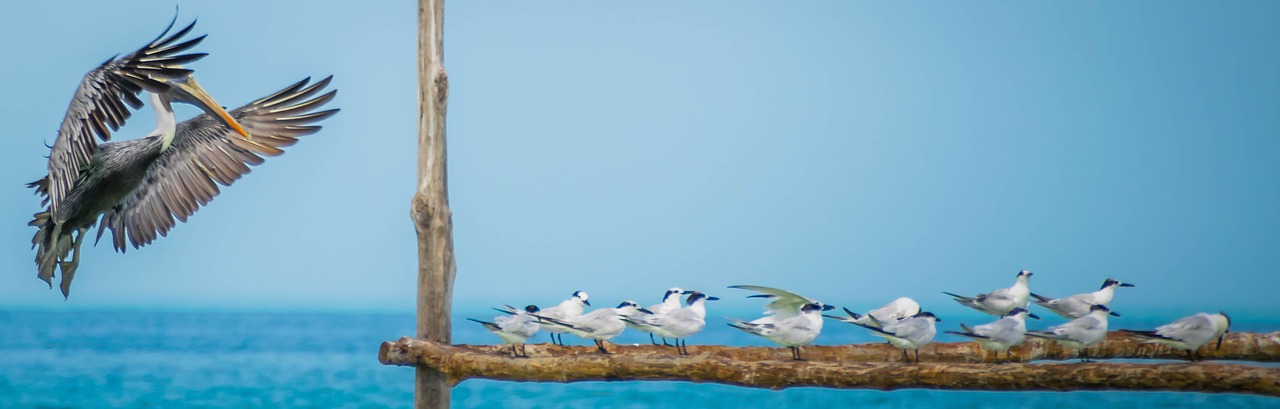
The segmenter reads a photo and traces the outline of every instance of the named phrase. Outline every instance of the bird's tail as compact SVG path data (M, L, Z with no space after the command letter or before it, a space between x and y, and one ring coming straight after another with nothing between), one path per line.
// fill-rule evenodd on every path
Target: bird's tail
M985 336L980 335L967 331L963 332L953 331L946 331L946 333L961 336L972 339L979 340L986 340L990 338Z
M745 332L756 335L763 335L762 325L754 324L736 319L725 317L729 322L727 325Z
M1037 304L1040 304L1048 302L1052 300L1052 298L1045 297L1034 293L1030 293L1031 297L1035 298Z
M944 294L952 297L958 302L967 306L971 306L974 305L975 298L971 297L963 296L956 294L947 292L943 292Z
M581 331L587 333L591 333L595 331L591 329L579 326L557 319L545 316L535 314L534 316L537 318L539 323L544 326Z
M896 336L896 334L885 330L879 326L862 324L860 323L854 323L853 325L865 328L872 331L873 335L884 336ZM873 319L873 323L880 323Z
M1148 342L1155 342L1169 340L1169 338L1160 335L1153 331L1148 331L1130 330L1122 329L1118 331L1131 337Z
M52 280L55 275L55 269L60 270L62 276L60 287L65 299L69 294L69 288L78 266L78 256L68 261L68 257L75 248L72 231L62 231L62 225L54 222L49 211L45 211L34 215L28 225L38 229L32 240L32 248L37 250L35 261L38 268L37 277L44 281L52 288Z
M1031 337L1044 339L1055 340L1059 340L1063 339L1063 337L1052 332L1042 331L1027 331L1024 335Z
M502 329L496 324L491 322L482 321L477 319L467 318L467 320L472 321L478 323L482 325L487 329L491 331L498 331Z

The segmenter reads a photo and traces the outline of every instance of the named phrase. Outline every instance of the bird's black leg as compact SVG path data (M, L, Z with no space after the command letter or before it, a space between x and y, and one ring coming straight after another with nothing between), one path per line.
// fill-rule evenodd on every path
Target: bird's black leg
M512 351L512 355L513 357L517 357L519 356L517 352L515 344L510 344L511 349Z
M597 338L596 343L599 351L603 354L610 354L610 352L605 349L604 345L603 340L598 340Z
M915 356L915 360L918 364L920 361L919 354L919 350L917 349L914 350ZM905 350L904 351L905 353Z
M650 332L651 343L654 345L658 345L658 344L655 339L653 334L651 333Z
M678 339L677 338L677 343L681 345L679 348L681 350L679 351L681 355L688 355L687 346L687 339L682 340Z
M1186 351L1187 359L1189 362L1194 362L1195 359L1191 350L1188 350Z
M911 362L907 353L905 349L902 350L902 351L904 362L910 363Z
M522 343L520 346L521 355L526 358L528 357L526 349L526 344Z
M670 344L669 344L666 339L667 338L663 337L662 340L664 346L674 346Z
M1088 352L1087 348L1083 348L1081 353L1082 357L1082 362L1089 362Z

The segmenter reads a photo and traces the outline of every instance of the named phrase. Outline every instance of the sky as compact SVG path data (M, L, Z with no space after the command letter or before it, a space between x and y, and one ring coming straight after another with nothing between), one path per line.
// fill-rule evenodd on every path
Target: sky
M728 307L757 306L727 285L756 284L783 288L860 311L905 294L931 309L956 308L941 291L974 294L1012 285L1017 270L1033 270L1032 290L1052 297L1092 291L1108 276L1138 285L1116 297L1125 312L1226 310L1263 312L1280 310L1280 105L1280 3L1259 1L1008 2L448 2L445 15L445 63L451 85L448 115L449 182L457 261L455 308L556 303L575 290L587 290L599 306L630 298L652 304L671 285L721 295ZM194 33L210 35L197 49L211 55L191 65L203 86L225 106L236 107L306 77L335 76L337 114L281 157L269 159L156 244L116 255L107 243L86 250L68 301L35 277L28 222L40 203L24 185L44 175L46 153L82 74L113 55L130 52L158 35L175 13L172 4L136 1L16 2L0 14L0 79L6 146L0 157L0 309L91 310L414 311L417 250L408 208L416 179L416 5L411 2L180 2L179 24L199 18ZM115 138L143 136L155 126L147 106ZM197 114L195 107L179 106L180 120Z

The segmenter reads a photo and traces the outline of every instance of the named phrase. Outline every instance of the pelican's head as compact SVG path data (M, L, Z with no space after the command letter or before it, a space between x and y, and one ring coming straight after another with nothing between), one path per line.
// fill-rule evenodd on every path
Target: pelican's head
M207 113L217 117L228 126L247 139L251 138L247 131L200 86L192 75L170 80L165 83L171 87L162 95L170 101L186 103L197 107Z

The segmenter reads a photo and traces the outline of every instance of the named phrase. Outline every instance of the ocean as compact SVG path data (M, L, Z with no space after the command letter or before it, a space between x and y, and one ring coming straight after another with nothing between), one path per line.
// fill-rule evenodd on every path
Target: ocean
M377 361L378 344L414 333L414 316L404 314L105 312L0 312L0 408L411 408L413 369L382 366ZM774 391L681 382L593 382L562 384L467 380L453 389L454 408L727 408L750 407L822 408L843 407L876 408L938 407L973 408L1051 407L1055 409L1125 407L1280 407L1280 399L1244 395L1154 392L981 392L906 390L892 392L803 388ZM762 341L720 325L713 317L705 334L690 339L692 344L766 345ZM455 343L495 343L497 339L463 317L489 318L494 314L478 310L455 317ZM819 344L878 341L856 328L829 322ZM1275 331L1280 327L1267 319L1234 317L1239 331ZM643 334L623 333L618 342L649 342ZM971 315L958 317L960 322L981 323L985 317ZM1155 322L1125 322L1125 327L1145 327ZM957 340L940 336L939 341L948 342ZM535 341L548 341L542 333Z

